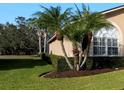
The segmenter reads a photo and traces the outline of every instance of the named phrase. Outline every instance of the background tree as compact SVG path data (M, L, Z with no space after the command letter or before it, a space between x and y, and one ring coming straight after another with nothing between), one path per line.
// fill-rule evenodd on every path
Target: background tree
M39 54L41 54L41 52L47 53L48 51L48 47L47 42L50 38L49 32L47 31L47 27L44 23L43 25L43 22L41 22L40 18L34 18L30 20L28 25L33 29L35 29L37 32L37 34L39 38ZM34 16L39 15L36 13L34 14L32 15Z
M27 19L23 17L19 17L15 19L18 20L17 23L17 25L11 24L7 22L5 25L1 24L0 27L0 50L1 54L10 54L8 55L13 54L36 54L37 52L38 42L36 32L32 29L30 29L28 25L27 26L28 22L27 20L29 19L25 20Z

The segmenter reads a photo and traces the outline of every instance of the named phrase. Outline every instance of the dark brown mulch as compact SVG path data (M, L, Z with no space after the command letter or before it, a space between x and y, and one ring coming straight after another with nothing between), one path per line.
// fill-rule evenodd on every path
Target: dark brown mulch
M72 71L58 72L51 72L44 75L43 76L43 77L48 78L59 78L72 77L86 76L94 75L102 73L105 73L113 71L123 69L121 68L117 69L105 68L103 69L89 70L76 71Z

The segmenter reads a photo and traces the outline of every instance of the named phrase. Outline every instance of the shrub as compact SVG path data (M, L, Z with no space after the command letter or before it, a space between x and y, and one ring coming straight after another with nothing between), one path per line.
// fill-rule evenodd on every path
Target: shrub
M95 69L109 68L113 68L124 67L124 58L116 57L89 57L87 60L86 64L84 65L82 69L90 70ZM52 64L56 71L58 71L58 72L70 70L66 62L64 57L55 55L50 55L50 57ZM70 58L70 59L72 63L73 66L73 58Z
M90 61L92 59L93 60L92 69L103 68L113 68L120 67L124 67L124 58L122 57L93 57L95 58L90 58Z
M112 61L114 61L114 67L124 67L124 58L120 57L115 57L117 58L113 58Z
M50 55L51 62L54 68L57 69L57 65L59 58L58 56L54 55Z
M49 54L45 53L41 53L40 56L42 61L44 61L48 63L48 64L52 64Z
M90 70L93 69L93 60L94 59L91 58L87 59L87 61L85 65L86 65L85 68L86 66L86 70Z
M50 55L51 60L52 64L56 71L60 72L70 70L70 68L68 66L64 57L55 55Z

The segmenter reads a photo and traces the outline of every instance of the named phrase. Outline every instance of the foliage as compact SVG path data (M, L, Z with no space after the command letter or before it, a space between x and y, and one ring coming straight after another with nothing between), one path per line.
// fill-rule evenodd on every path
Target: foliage
M87 34L87 32L92 32L100 30L101 28L110 29L112 28L112 24L111 26L110 22L108 22L103 14L99 12L94 12L90 11L90 10L89 6L87 6L84 4L82 4L82 10L79 9L76 4L75 5L77 9L76 13L73 13L71 20L71 22L66 25L64 29L65 29L65 35L67 35L70 39L70 40L74 41L81 42L84 37L85 34Z
M83 68L83 69L90 70L97 69L110 68L115 68L124 67L124 58L122 57L89 57Z
M92 70L93 69L93 65L94 61L93 58L91 58L87 59L87 62L85 64L86 68L84 69L88 70Z
M47 27L48 31L52 33L54 33L56 31L60 31L60 29L62 33L62 29L70 19L71 10L70 12L71 8L66 9L63 13L61 10L62 10L60 6L54 7L51 6L50 8L47 8L43 6L40 7L45 11L41 12L39 11L33 14L33 15L38 16L38 19L36 19L37 25L38 23L40 27Z
M37 53L38 45L38 41L37 37L38 38L36 33L32 28L31 30L27 24L28 24L28 23L24 17L19 17L17 18L16 19L17 25L12 24L8 23L7 23L4 25L1 24L0 35L0 50L1 54L10 54L8 55L13 54L35 54Z
M65 57L54 55L51 54L50 56L52 64L56 72L57 70L58 72L61 71L59 72L64 71L70 70L67 64L65 59L63 58ZM73 64L73 63L74 62L70 63Z
M41 60L42 60L48 63L48 64L52 64L50 57L50 55L46 53L42 53L40 54Z
M123 67L124 65L124 61L123 57L111 57L113 58L109 57L97 57L93 58L94 59L90 58L92 59L94 63L92 68L94 69L99 68L114 68Z

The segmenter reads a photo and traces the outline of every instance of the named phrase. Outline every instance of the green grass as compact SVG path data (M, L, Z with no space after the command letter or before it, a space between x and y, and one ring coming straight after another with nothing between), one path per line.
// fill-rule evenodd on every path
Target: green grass
M36 57L32 57L26 58L22 56L23 59L20 59L20 57L14 56L16 57L11 58L11 59L7 57L6 59L0 59L0 89L38 89L39 90L46 89L44 90L49 89L86 89L91 90L98 89L96 90L103 89L123 89L124 87L124 70L117 71L101 74L96 74L98 75L80 77L66 78L61 78L51 79L40 77L38 77L40 74L53 70L52 66L47 64ZM17 58L19 57L19 59Z

